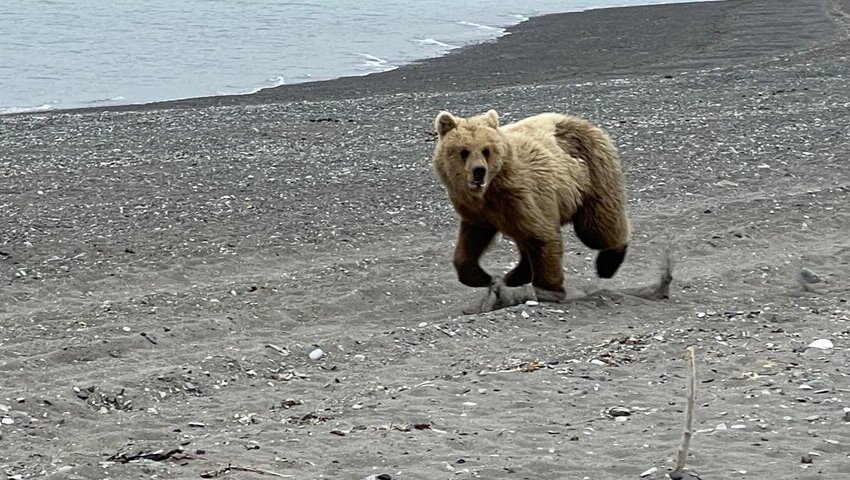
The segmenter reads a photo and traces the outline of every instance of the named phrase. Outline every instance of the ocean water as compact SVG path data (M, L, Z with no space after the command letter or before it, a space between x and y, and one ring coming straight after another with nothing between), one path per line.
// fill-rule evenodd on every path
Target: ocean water
M264 0L1 0L0 5L0 114L7 113L103 105L132 104L200 96L250 93L266 87L385 71L419 59L442 55L452 49L502 36L508 27L536 15L605 7L657 3L674 3L678 0L531 0L514 2L501 0L354 0L292 1Z

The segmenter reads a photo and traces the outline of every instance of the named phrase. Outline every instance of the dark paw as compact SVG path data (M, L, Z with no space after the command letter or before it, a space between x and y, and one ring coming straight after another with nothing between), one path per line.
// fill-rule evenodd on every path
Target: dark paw
M531 283L532 279L532 275L531 271L517 267L507 273L504 278L504 285L508 287L517 287Z
M543 302L547 302L558 303L564 301L566 297L565 291L561 290L549 290L538 287L534 287L535 294L538 301Z
M616 274L626 255L627 250L627 246L623 246L618 248L600 251L596 259L596 267L599 278L611 278Z

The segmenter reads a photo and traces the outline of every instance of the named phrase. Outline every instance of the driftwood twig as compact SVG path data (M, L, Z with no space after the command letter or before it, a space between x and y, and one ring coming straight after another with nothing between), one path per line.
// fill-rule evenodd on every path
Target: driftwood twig
M695 353L694 346L689 346L686 351L686 357L688 373L687 396L687 400L685 416L685 421L682 439L679 447L674 470L673 472L681 474L685 466L693 430L693 413L695 400L696 380Z
M280 478L292 478L295 476L283 474L268 470L253 467L232 465L228 465L216 470L202 472L199 477L206 478L215 478L224 475L231 471L239 471L255 473L263 475L267 475Z

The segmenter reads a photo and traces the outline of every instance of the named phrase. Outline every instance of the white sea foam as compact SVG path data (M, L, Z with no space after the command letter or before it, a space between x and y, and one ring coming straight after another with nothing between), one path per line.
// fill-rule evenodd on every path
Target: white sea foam
M276 76L268 79L268 84L250 89L246 91L241 91L234 94L238 95L249 95L257 93L264 89L277 87L288 84L286 77L282 76ZM220 95L228 95L234 93L220 93Z
M39 112L51 110L54 108L54 104L43 104L43 105L32 107L0 107L0 115L14 114L19 113L24 113Z
M465 21L459 21L458 24L484 30L489 30L499 32L505 32L505 29L500 27L496 27Z
M370 54L364 53L356 54L365 60L364 65L367 69L375 71L385 71L392 70L398 67L388 61L379 57Z
M422 45L430 46L434 46L441 47L447 49L454 49L459 48L459 46L446 43L440 41L432 38L417 38L413 41Z
M517 19L518 19L519 22L524 22L530 19L526 16L521 14L514 14L513 17Z
M117 96L115 97L110 97L98 99L83 102L81 103L92 105L97 105L126 100L125 96Z

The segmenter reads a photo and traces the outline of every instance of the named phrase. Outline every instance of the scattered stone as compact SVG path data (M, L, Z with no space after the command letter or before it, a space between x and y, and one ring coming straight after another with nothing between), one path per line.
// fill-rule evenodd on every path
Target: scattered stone
M818 274L811 270L807 268L802 268L800 272L800 276L803 281L808 284L813 284L820 283L822 280Z
M197 428L204 428L207 426L202 422L189 422L188 426L190 427Z
M801 459L801 463L806 464L812 464L813 462L813 457L809 454L803 454Z
M324 356L324 351L320 348L316 348L309 353L309 358L314 361L316 361L320 359Z
M291 399L286 399L282 401L281 400L281 405L284 409L288 409L294 407L292 406L302 405L303 403L302 401L289 398Z
M809 344L808 347L817 349L826 350L834 348L833 342L828 339L817 339Z
M625 407L612 407L607 412L610 416L615 417L626 417L632 414L631 410Z
M15 422L12 418L8 417L2 417L2 419L0 419L0 424L7 425L11 425L15 423Z
M658 472L658 468L657 467L653 467L641 473L640 477L642 478L647 477L653 475Z
M850 422L850 411L845 411L844 414L844 421L849 422Z
M353 357L354 360L357 361L361 362L366 360L366 356L363 354L355 354Z

